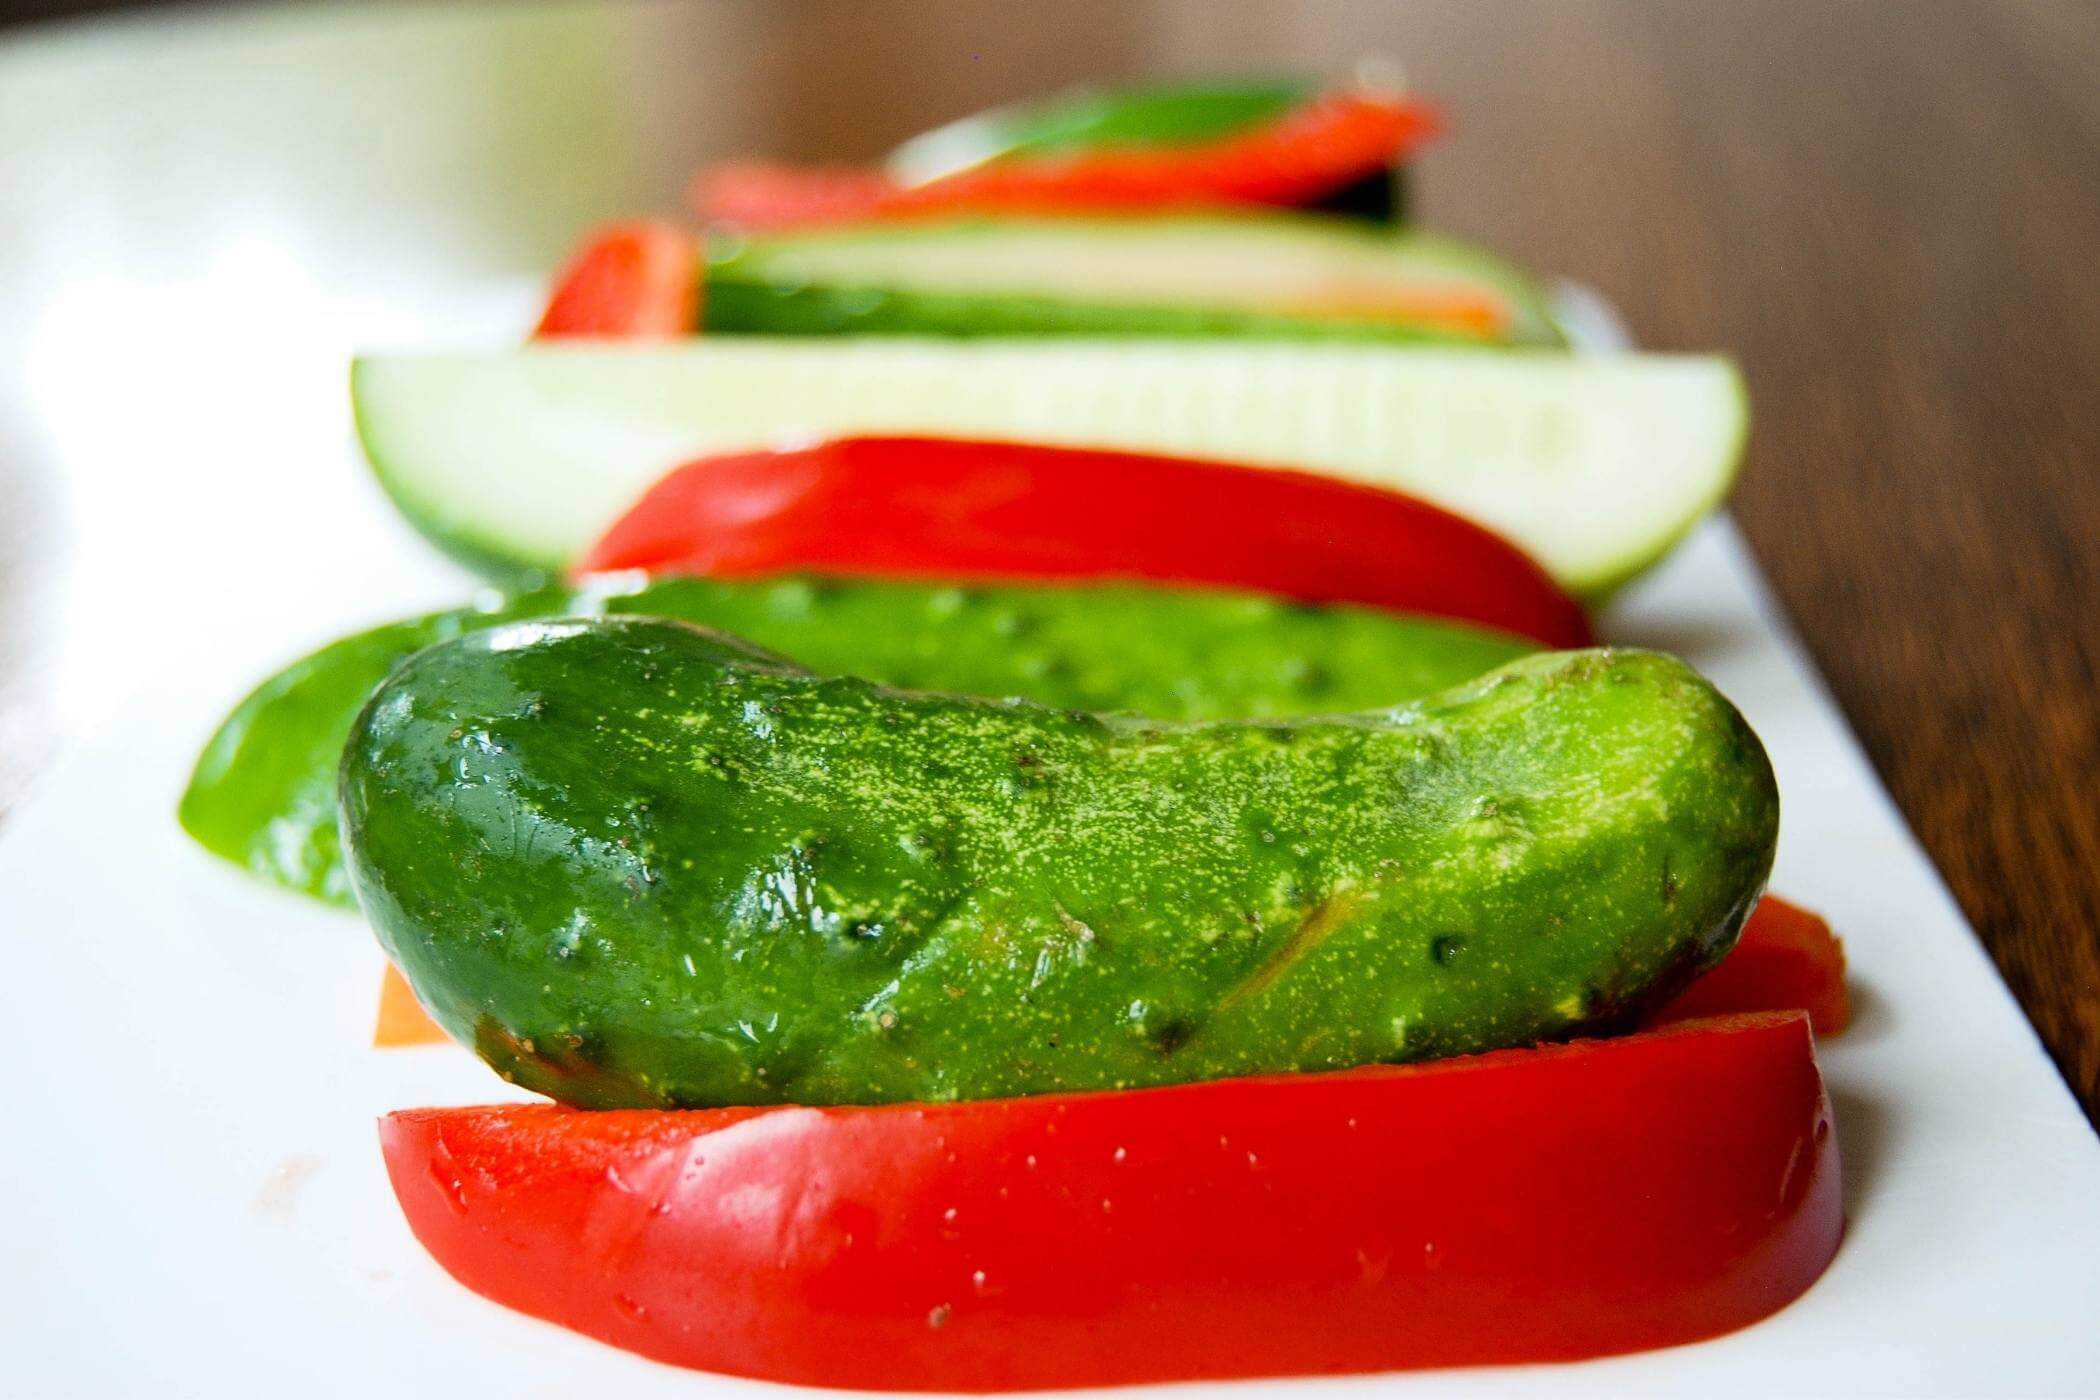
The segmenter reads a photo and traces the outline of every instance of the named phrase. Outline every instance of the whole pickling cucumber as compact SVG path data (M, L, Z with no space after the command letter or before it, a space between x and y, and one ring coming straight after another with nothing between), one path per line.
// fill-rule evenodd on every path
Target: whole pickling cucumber
M1150 1084L1434 1057L1573 1035L1635 1016L1724 955L1768 876L1778 800L1762 745L1730 704L1684 664L1652 652L1586 651L1530 656L1415 705L1340 718L1179 725L821 679L722 635L654 618L522 623L427 649L393 674L358 718L340 775L346 854L361 904L433 1016L515 1083L587 1107L950 1099Z

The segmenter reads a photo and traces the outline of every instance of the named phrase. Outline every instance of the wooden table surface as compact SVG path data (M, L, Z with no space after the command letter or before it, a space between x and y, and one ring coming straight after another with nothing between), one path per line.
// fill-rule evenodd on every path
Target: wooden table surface
M1756 427L1736 512L1833 691L2090 1115L2100 1105L2100 359L2100 5L2064 0L2019 4L1549 3L965 3L937 0L882 6L838 2L727 6L671 24L681 100L723 106L663 153L668 165L742 146L785 156L865 157L913 130L982 105L1097 76L1291 66L1342 71L1365 52L1392 56L1454 115L1454 132L1421 166L1416 191L1427 220L1603 289L1650 346L1732 350L1750 378ZM7 676L8 636L0 636L0 811L25 782L47 720L32 687ZM0 581L26 544L0 518Z

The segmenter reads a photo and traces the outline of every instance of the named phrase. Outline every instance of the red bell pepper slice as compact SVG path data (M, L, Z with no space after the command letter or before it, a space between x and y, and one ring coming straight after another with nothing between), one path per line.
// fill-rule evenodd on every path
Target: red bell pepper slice
M584 337L675 338L693 334L698 329L701 291L700 242L695 234L663 221L639 221L607 225L593 231L559 274L534 338Z
M694 181L690 200L702 218L755 229L948 213L1137 212L1172 208L1310 203L1402 161L1438 130L1434 113L1421 103L1384 95L1342 91L1323 95L1272 121L1215 140L1185 145L1096 147L1053 155L1006 157L919 184L904 184L879 171L851 167L803 168L764 163L733 163L704 169Z
M805 166L765 161L739 160L707 166L694 175L688 191L688 204L702 221L755 232L867 221L882 217L884 206L908 188L880 169L840 165Z
M1841 1033L1851 1018L1843 946L1823 917L1769 894L1763 898L1746 923L1738 943L1725 959L1662 1010L1655 1023L1783 1007L1806 1010L1818 1035Z
M546 1105L421 1110L388 1115L379 1131L393 1185L415 1234L455 1279L496 1301L666 1362L770 1380L858 1388L977 1391L1571 1359L1685 1343L1752 1324L1802 1294L1832 1258L1842 1231L1838 1153L1805 1017L1789 1013L1701 1022L1626 1037L1402 1067L1226 1081L1141 1091L886 1107L579 1112Z
M1260 590L1307 602L1348 603L1425 613L1503 629L1557 648L1587 645L1593 637L1583 609L1521 551L1479 526L1405 495L1300 472L1099 450L939 439L859 438L802 449L705 458L674 470L613 525L585 557L581 570L639 569L727 576L798 570L877 576L1027 579L1126 578Z

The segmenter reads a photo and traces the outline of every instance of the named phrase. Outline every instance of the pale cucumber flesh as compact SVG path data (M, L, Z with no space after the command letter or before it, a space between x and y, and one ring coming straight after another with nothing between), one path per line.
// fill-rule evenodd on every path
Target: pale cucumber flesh
M1493 309L1503 318L1500 326L1473 328L1479 338L1555 346L1562 342L1538 287L1519 270L1481 249L1435 235L1365 228L1325 218L1278 213L1225 219L1207 215L1136 218L941 218L777 235L731 244L718 257L709 277L793 288L823 287L929 293L990 299L1039 296L1107 306L1208 307L1342 320L1430 314L1441 303Z
M1562 354L1240 342L831 340L739 338L660 345L535 346L493 353L371 356L354 364L353 393L360 433L380 480L418 527L459 555L513 567L559 569L576 557L651 484L680 463L707 454L863 434L994 438L1128 449L1315 471L1413 493L1493 528L1525 548L1569 589L1594 598L1648 567L1724 496L1735 472L1747 422L1741 380L1728 360L1711 356Z

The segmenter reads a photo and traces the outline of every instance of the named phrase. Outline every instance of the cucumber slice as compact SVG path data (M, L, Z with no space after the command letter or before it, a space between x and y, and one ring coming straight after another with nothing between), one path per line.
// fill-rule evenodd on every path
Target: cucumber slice
M997 438L1119 448L1313 470L1411 492L1490 526L1527 549L1570 590L1596 598L1650 565L1724 496L1735 472L1747 420L1741 379L1725 358L1693 356L1594 356L1221 341L700 340L663 345L541 345L485 354L371 356L353 365L353 399L361 437L382 483L407 515L436 542L473 563L505 570L558 569L577 556L652 482L691 457L814 438L871 433Z
M1482 250L1453 240L1306 215L1255 214L1238 217L1064 218L971 218L885 223L762 238L731 246L709 269L706 319L710 331L759 334L1174 335L1563 344L1540 289L1519 270Z

